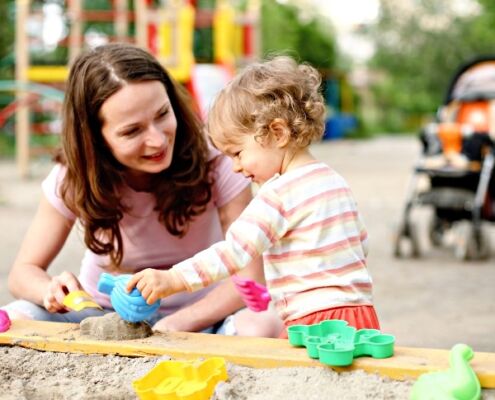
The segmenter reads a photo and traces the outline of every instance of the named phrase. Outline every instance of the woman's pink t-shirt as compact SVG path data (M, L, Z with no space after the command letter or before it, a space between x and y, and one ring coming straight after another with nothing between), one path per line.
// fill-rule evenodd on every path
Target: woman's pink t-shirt
M129 187L122 188L125 204L132 206L131 211L125 214L120 225L123 242L124 254L121 268L123 273L132 273L150 267L165 269L197 253L224 238L217 209L225 205L236 197L249 183L243 176L232 171L231 159L212 150L212 156L219 156L215 172L215 182L212 193L212 199L205 212L192 222L186 235L181 238L171 235L158 220L158 213L154 210L155 202L152 194L145 192L137 192ZM100 274L105 271L103 267L109 263L109 256L100 256L87 249L83 258L79 278L84 289L103 307L111 308L109 297L97 291L97 284ZM60 185L66 169L58 163L42 183L43 193L51 204L63 215L69 219L76 221L77 217L66 207L60 196ZM161 300L161 312L168 314L205 296L216 284L202 290L192 293L180 293Z

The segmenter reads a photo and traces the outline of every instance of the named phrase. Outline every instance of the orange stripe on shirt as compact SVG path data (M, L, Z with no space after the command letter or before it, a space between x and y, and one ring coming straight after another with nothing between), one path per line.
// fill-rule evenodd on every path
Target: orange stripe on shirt
M248 241L240 239L234 232L230 232L230 234L232 238L244 252L245 252L252 258L254 258L259 255L257 249Z
M304 181L305 186L311 178L316 178L316 180L321 179L321 175L335 175L335 172L327 166L323 166L312 170L308 172L298 176L286 182L286 184L282 187L278 188L277 192L281 195L283 195L287 192L299 187L302 181Z
M349 248L361 243L360 236L349 237L349 238L317 248L309 250L293 250L278 254L269 254L265 255L265 259L271 262L280 262L281 260L290 259L301 257L313 256L328 252L329 253L340 250Z
M281 287L288 286L292 284L296 284L304 280L318 281L325 277L330 276L340 276L351 273L358 270L366 268L364 261L360 260L353 263L347 264L343 266L336 268L319 271L305 275L298 276L294 275L285 276L267 281L270 287L274 289Z
M328 200L326 201L332 200L338 198L338 195L343 194L349 194L349 188L339 188L335 189L332 189L315 195L296 205L290 210L282 211L282 215L289 220L291 216L296 213L309 208L312 204L321 202L323 198Z
M242 221L253 225L258 229L262 230L265 235L271 243L273 243L273 239L275 235L275 231L272 228L272 227L262 221L259 220L254 217L247 216L242 218Z
M218 256L230 275L232 275L239 271L238 270L238 269L235 262L234 261L229 255L223 252L218 248L215 248L215 251Z
M205 287L211 284L212 282L209 275L204 271L206 270L202 268L198 263L193 261L193 267L195 271L198 275L202 283L202 286Z
M283 238L287 238L293 235L297 235L304 232L310 231L316 228L320 229L321 228L327 228L335 224L340 223L343 221L351 221L357 219L357 215L358 215L357 211L350 211L338 214L302 227L300 227L287 231Z

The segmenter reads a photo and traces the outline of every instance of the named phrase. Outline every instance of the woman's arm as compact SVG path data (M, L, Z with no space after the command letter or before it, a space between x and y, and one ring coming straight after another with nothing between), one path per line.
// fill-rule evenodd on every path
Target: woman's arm
M212 325L245 306L242 300L230 279L225 279L214 289L204 297L197 302L189 306L183 308L155 324L154 329L166 331L198 331L206 328ZM230 225L241 213L252 198L251 189L248 187L237 196L234 199L218 210L224 234ZM242 271L242 275L263 283L263 268L261 256L251 262L249 266Z
M81 286L73 274L65 272L53 278L46 272L50 264L60 251L64 244L75 222L64 216L53 207L43 195L34 218L24 238L8 279L8 287L14 297L24 299L45 307L49 312L65 311L62 301L67 291L78 290Z

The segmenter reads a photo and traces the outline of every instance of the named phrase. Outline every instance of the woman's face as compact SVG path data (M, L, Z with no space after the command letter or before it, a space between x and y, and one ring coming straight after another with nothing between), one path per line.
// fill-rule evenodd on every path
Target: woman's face
M105 101L100 110L100 117L102 121L102 134L115 158L128 169L129 175L137 177L147 174L158 173L166 169L171 165L177 125L177 121L168 95L163 84L159 81L145 81L147 82L129 83L124 86Z

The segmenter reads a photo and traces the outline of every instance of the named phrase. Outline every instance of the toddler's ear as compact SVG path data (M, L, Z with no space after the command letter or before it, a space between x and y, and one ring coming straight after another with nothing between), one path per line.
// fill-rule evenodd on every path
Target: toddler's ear
M282 148L288 145L290 141L291 133L287 121L281 118L275 118L269 125L271 136L276 143L278 147Z

